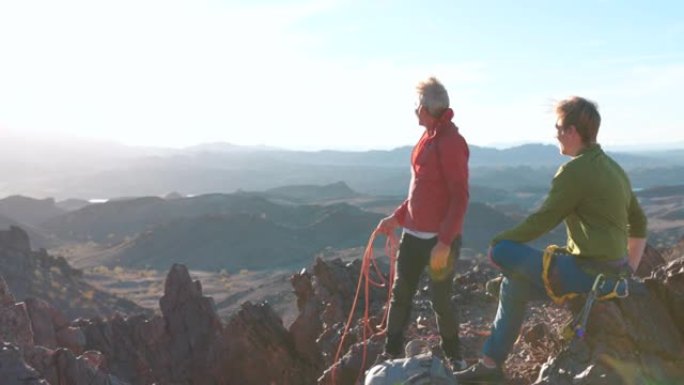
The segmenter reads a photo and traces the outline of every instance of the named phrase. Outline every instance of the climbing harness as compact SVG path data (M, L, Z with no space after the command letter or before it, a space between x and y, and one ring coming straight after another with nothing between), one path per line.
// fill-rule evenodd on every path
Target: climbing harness
M603 274L598 274L595 279L591 290L588 294L585 302L581 310L563 329L561 333L562 339L568 341L575 337L584 338L589 314L594 303L597 298L599 287L602 286L605 281Z
M554 292L549 278L549 272L552 259L555 253L559 248L557 245L549 245L545 250L543 255L542 264L542 279L546 293L552 299L554 303L558 304L562 304L566 301L574 298L579 295L576 293L568 293L561 296L557 296Z
M549 278L549 272L552 259L559 247L555 245L550 245L544 251L542 263L542 279L546 293L556 304L562 304L568 300L578 297L579 293L568 293L561 295L555 294ZM617 279L612 291L602 296L597 296L597 300L602 301L617 298L626 298L629 294L629 282L626 276L622 276ZM605 276L602 274L598 274L595 279L594 285L596 285L596 281L601 276L603 277L602 281L597 289L599 292L605 282ZM624 284L624 293L620 294L619 290L620 284Z
M591 289L580 312L569 322L562 328L561 335L562 339L568 341L575 337L584 338L589 315L595 301L603 301L618 298L626 298L629 294L629 282L625 276L620 276L616 281L611 291L603 296L598 296L607 281L606 276L600 272L595 278ZM556 304L562 304L566 301L577 297L579 293L567 293L563 295L557 295L553 290L549 277L549 272L552 259L555 253L559 248L555 245L550 245L544 251L542 263L542 279L546 293ZM624 284L624 290L622 293L618 290L621 284Z
M337 363L340 358L345 339L351 327L359 298L363 287L365 299L364 310L362 321L362 331L363 335L362 340L363 345L362 352L362 366L365 364L367 355L367 343L368 339L373 332L370 322L369 310L370 306L370 286L383 287L387 288L387 302L383 316L380 325L384 325L387 321L389 310L389 303L391 296L392 285L395 275L395 265L398 248L398 241L396 235L392 232L387 233L381 232L375 229L370 237L364 253L355 295L349 314L348 318L342 333L337 351L333 362ZM379 233L387 235L387 239L385 245L385 252L388 256L390 260L390 267L389 276L386 281L373 254L373 247L376 237ZM332 385L336 384L336 375L337 365L332 368ZM371 276L371 265L372 265L379 280L374 280ZM363 370L360 370L355 383L359 382Z

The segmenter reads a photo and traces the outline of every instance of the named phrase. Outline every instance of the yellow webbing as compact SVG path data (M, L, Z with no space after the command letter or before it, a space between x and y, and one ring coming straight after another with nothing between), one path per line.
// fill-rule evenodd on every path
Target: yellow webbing
M543 255L542 278L547 295L557 304L562 304L566 301L578 296L578 293L569 293L559 296L554 293L549 277L549 271L552 259L554 254L559 247L556 245L549 245L545 250ZM618 295L617 290L620 280L618 280L615 285L615 286L611 292L596 299L601 301L616 298L622 298L628 296L628 288L625 295L623 296Z
M543 256L542 275L542 279L547 295L552 299L554 303L558 304L562 304L566 301L570 299L574 298L579 294L575 293L568 293L561 296L558 296L554 293L548 276L552 258L558 247L557 245L549 245L545 250Z

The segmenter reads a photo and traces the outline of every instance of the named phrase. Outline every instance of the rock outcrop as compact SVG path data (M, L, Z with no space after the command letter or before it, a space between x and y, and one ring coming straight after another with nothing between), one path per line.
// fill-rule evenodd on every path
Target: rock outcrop
M25 303L16 303L14 298L2 276L0 276L0 341L11 343L22 348L33 346L33 336L30 321Z
M21 351L17 346L7 342L0 343L0 378L4 385L51 385L45 381L35 369L26 364L22 357Z
M204 296L199 281L193 282L187 269L181 265L173 265L167 277L164 295L160 301L162 315L148 319L143 316L124 318L82 320L78 322L87 337L86 349L101 351L111 372L134 385L151 384L204 384L208 385L253 384L280 384L289 385L315 383L315 379L321 370L320 362L315 359L316 355L296 343L292 333L284 327L281 320L266 303L258 304L245 303L237 314L224 327L217 316L212 299Z
M574 339L558 356L551 358L543 368L535 384L577 385L590 384L677 384L684 380L684 258L679 258L666 266L662 266L653 273L652 277L645 280L641 288L633 287L630 297L597 303L591 313L588 323L586 339Z
M161 316L155 316L149 319L142 315L125 318L119 316L106 320L102 319L82 320L78 322L86 336L86 349L101 352L106 359L109 370L117 376L133 384L217 384L212 365L222 330L221 322L216 314L212 298L203 296L200 281L192 281L187 269L181 265L174 265L167 276L164 295L160 300Z
M0 350L0 382L5 385L128 385L104 370L103 360L93 358L101 356L96 352L86 352L82 355L85 338L80 329L67 323L64 315L45 301L33 299L16 303L3 278L0 275Z

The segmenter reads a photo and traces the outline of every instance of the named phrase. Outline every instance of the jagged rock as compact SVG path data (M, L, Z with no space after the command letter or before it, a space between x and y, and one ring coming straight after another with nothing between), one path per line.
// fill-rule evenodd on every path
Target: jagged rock
M671 261L679 258L684 256L684 236L681 236L676 244L666 248L658 250L662 256L666 261Z
M44 300L33 298L27 298L25 301L26 307L30 320L33 333L34 343L48 348L55 349L57 346L54 317L54 309Z
M343 357L325 371L318 380L317 385L356 384L359 380L363 380L363 374L367 369L371 367L377 357L383 350L384 342L384 338L377 334L365 342L356 343L351 346Z
M200 282L193 282L186 267L181 265L173 265L167 276L164 296L159 300L163 316L156 316L149 319L142 315L125 318L119 316L106 320L100 319L82 320L75 324L83 329L86 336L86 349L100 351L106 358L108 369L118 377L135 385L152 384L218 384L220 380L213 375L219 370L211 365L216 361L216 346L221 340L222 326L214 308L213 299L203 296Z
M317 257L312 270L311 280L316 300L322 308L319 318L324 329L316 341L323 354L326 367L334 364L335 354L338 348L342 331L346 323L353 304L361 267L361 260L355 260L347 264L338 259L326 262ZM380 322L373 316L383 313L387 301L388 287L378 287L371 285L369 293L369 313L373 318L370 323L375 326ZM343 352L359 340L360 334L356 333L361 329L357 327L350 331L344 341ZM354 318L358 320L363 314L366 303L365 295L361 295L357 303ZM378 277L372 278L378 282L389 280L386 273L382 278Z
M293 275L290 280L297 297L297 307L299 311L299 315L291 325L289 330L293 337L296 350L306 357L306 359L322 369L323 359L320 347L315 343L323 330L323 325L319 315L321 312L321 303L315 295L310 273L305 270L300 273Z
M128 385L128 383L123 381L112 375L99 370L97 366L93 365L92 361L89 357L83 356L76 357L72 352L67 349L52 350L44 347L37 346L27 350L25 354L28 363L39 372L40 372L47 382L45 384L60 385Z
M653 278L646 282L658 295L659 299L663 301L669 313L682 336L684 336L684 255L678 259L671 262L666 266L659 269L653 273Z
M126 318L118 316L107 320L100 319L80 320L74 323L83 330L86 337L86 343L85 348L90 351L99 351L105 358L100 366L105 371L113 374L117 377L134 385L151 384L158 380L173 364L168 349L168 337L165 331L165 322L163 318L156 316L149 320L142 316L137 316ZM92 354L87 354L88 360L92 359Z
M21 253L27 253L31 252L30 242L28 234L22 229L16 226L10 226L9 230L0 231L0 250L5 249Z
M75 322L72 326L79 327L85 333L86 339L85 349L99 351L106 357L106 369L118 377L135 385L152 384L216 384L218 380L212 374L216 371L210 366L214 359L215 344L223 328L215 311L213 299L203 296L201 286L198 281L193 282L186 267L181 265L173 265L167 276L164 296L159 300L163 317L156 316L149 319L142 315L125 318L119 315L107 320L99 318Z
M79 354L83 353L86 341L85 336L81 329L76 327L68 326L56 332L56 341L58 347L62 347L68 349L75 354Z
M206 383L195 380L203 378L209 370L206 355L210 353L210 348L216 335L221 332L222 326L212 298L203 296L200 281L193 282L186 267L175 263L166 277L164 296L160 300L160 307L166 323L166 329L170 336L169 340L172 365L169 369L169 379L181 383L185 380L191 380L195 379L194 383Z
M24 302L0 306L0 340L13 343L22 348L33 345L33 334L31 330L31 324L26 307Z
M647 244L642 258L635 274L636 276L644 278L650 276L652 272L660 266L665 264L665 259L660 251L653 247Z
M356 284L360 267L360 261L355 261L347 266L340 260L336 260L326 263L318 257L313 265L315 294L321 299L324 304L324 310L321 316L323 323L327 326L346 321L348 312L351 307L356 288Z
M4 278L1 274L0 277L0 307L14 304L16 302L14 297L10 291L8 286Z
M224 331L223 336L222 350L218 352L218 364L215 368L220 368L221 384L230 385L249 385L274 384L285 385L314 384L320 370L315 363L310 362L304 355L297 351L293 337L284 327L281 320L266 303L254 305L247 301L236 316L229 321Z
M51 385L42 378L39 373L24 362L20 349L16 346L6 342L2 342L0 346L0 380L3 385Z
M35 344L51 348L64 347L68 348L76 354L82 353L85 342L85 337L79 328L72 327L64 314L46 301L36 298L27 298L25 301L28 313L30 318Z
M258 385L274 383L281 384L313 384L321 369L319 364L312 362L306 352L298 351L292 334L285 329L279 317L266 304L256 305L246 304L224 329L220 327L214 311L207 302L201 303L203 298L200 285L192 282L184 267L174 266L169 273L163 302L164 316L147 319L143 316L124 318L81 320L74 323L85 331L87 338L86 348L102 351L106 364L97 366L133 384L199 384L208 385L251 384Z
M594 307L588 321L587 334L584 340L576 339L556 357L551 359L542 369L536 384L613 384L676 383L684 377L684 301L684 257L658 269L641 287L633 287L631 295L626 298L597 303Z

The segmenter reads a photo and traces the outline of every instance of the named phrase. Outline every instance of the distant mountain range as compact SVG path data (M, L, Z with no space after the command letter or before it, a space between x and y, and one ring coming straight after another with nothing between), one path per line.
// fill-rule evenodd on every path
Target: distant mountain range
M23 197L12 197L0 201L0 215L9 211L20 218L33 218L42 210L47 218L35 226L26 226L38 242L65 252L78 267L108 266L165 269L172 263L183 263L195 269L220 270L290 268L308 264L315 255L329 248L336 250L364 246L379 220L402 202L402 197L374 196L357 193L343 182L323 186L305 185L285 186L261 192L239 192L231 194L210 194L191 197L147 197L118 199L86 206L68 212L58 208L54 200L41 200ZM504 210L488 204L473 201L467 210L464 243L470 254L484 252L494 234L514 225L520 218L509 205ZM552 233L551 239L562 241L563 233ZM499 196L494 190L484 192L491 196ZM8 225L22 224L8 219ZM80 248L72 245L87 245Z
M71 198L88 199L133 196L163 196L174 191L186 194L230 193L240 190L261 191L288 185L325 185L343 181L354 190L362 193L378 195L405 195L409 174L409 160L411 147L401 147L393 150L353 152L341 151L292 151L262 147L255 148L219 143L196 146L181 150L167 149L133 148L108 143L59 145L51 147L46 143L33 144L27 141L21 144L22 152L16 150L17 143L0 143L0 196L21 195L40 197L52 197L59 200ZM529 144L502 150L471 145L470 167L473 185L508 190L548 188L549 176L566 160L553 145ZM670 184L672 180L684 180L684 157L678 151L662 153L610 153L639 181L635 185L641 187ZM666 176L661 173L663 169L668 170Z
M185 197L174 193L167 198L153 197L123 198L82 206L82 201L71 201L67 206L50 199L37 199L15 196L0 200L0 226L21 226L29 233L34 245L64 251L78 267L101 265L112 267L127 266L166 269L170 263L179 262L197 269L253 269L300 266L328 248L339 249L363 246L380 218L390 212L404 199L405 195L389 195L379 196L359 193L341 181L328 185L294 185L254 192L242 191L230 194L210 194ZM484 201L471 200L466 216L464 231L464 247L469 255L485 252L493 236L519 222L546 194L547 188L508 190L476 186L470 189ZM684 216L684 191L679 184L639 190L638 195L649 217L650 240L664 245L682 236ZM560 227L534 244L540 246L564 241L565 231ZM535 175L530 167L521 166L520 175L531 178ZM524 185L534 181L520 178Z

